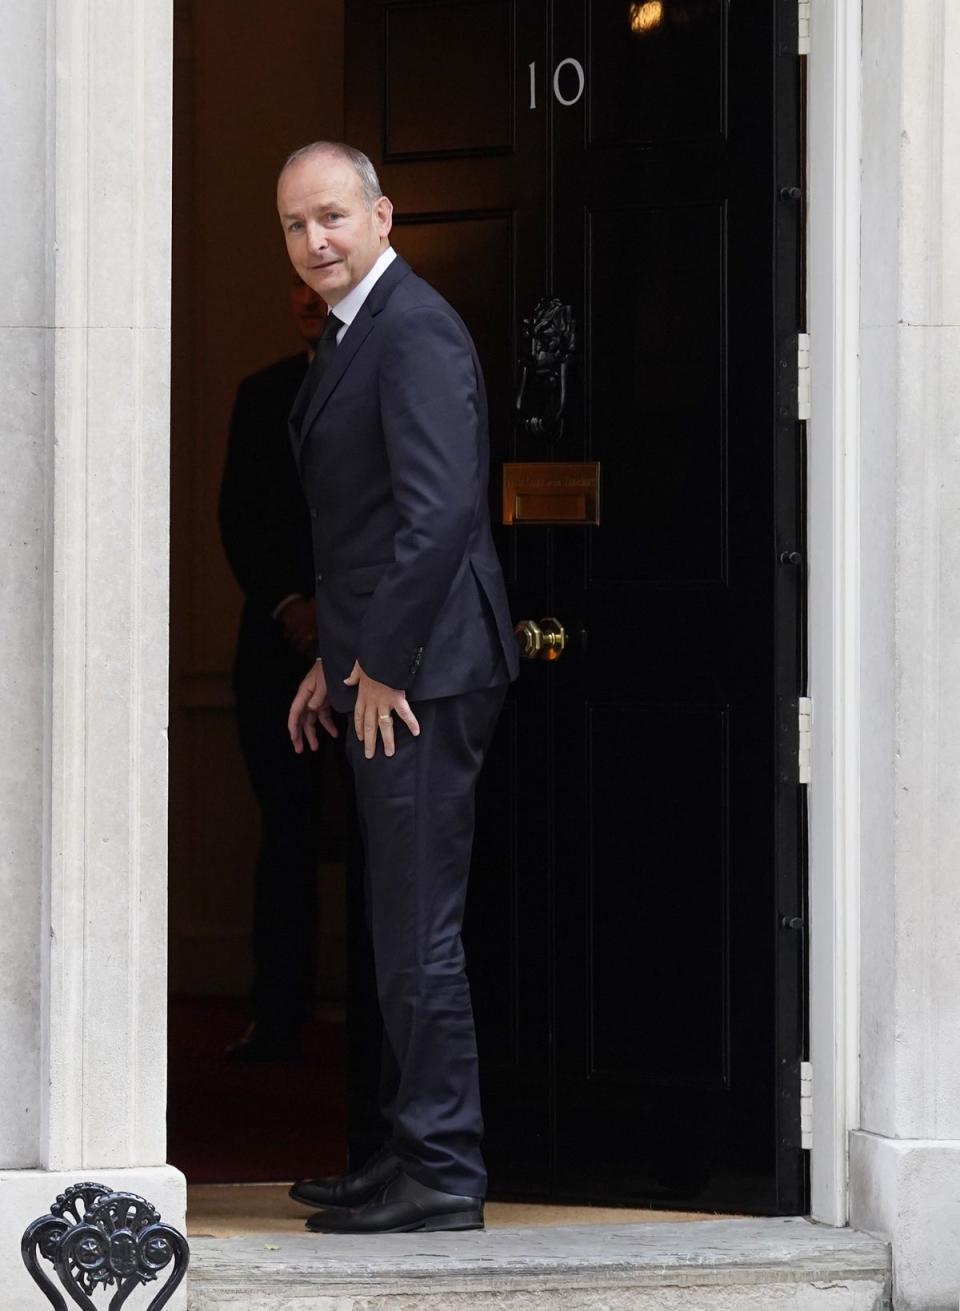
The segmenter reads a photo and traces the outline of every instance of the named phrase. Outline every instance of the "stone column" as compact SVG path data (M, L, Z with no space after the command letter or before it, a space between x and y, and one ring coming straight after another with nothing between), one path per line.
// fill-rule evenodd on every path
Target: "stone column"
M960 10L952 0L870 0L863 14L862 427L862 694L861 1128L852 1136L851 1223L893 1237L897 1311L955 1307L960 1293L960 879L960 142Z
M16 1275L19 1233L67 1184L87 1177L145 1194L177 1226L184 1224L183 1176L165 1164L167 573L168 552L171 40L171 0L29 0L5 8L0 57L0 286L0 723L0 1035L0 1243ZM23 1285L7 1285L12 1305L33 1305L37 1294L24 1275Z

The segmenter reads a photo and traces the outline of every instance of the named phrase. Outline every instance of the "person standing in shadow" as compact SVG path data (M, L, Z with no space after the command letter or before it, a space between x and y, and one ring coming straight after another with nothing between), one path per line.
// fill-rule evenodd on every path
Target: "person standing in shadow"
M219 523L224 552L244 597L232 677L241 750L261 813L261 839L256 863L253 923L253 1021L245 1035L226 1052L230 1061L258 1063L298 1056L302 1032L315 998L317 880L323 753L293 753L285 725L290 703L315 656L316 620L310 520L290 445L287 420L323 329L328 307L312 289L296 277L291 287L291 304L307 350L273 364L241 381L234 405L219 500Z

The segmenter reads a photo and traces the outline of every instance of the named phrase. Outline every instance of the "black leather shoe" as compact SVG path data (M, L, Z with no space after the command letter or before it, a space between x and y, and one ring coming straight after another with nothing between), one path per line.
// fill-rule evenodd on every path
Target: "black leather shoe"
M423 1231L458 1231L484 1228L483 1199L446 1193L423 1185L401 1171L393 1180L383 1186L373 1199L359 1209L321 1211L307 1219L306 1227L313 1232L336 1234L360 1234Z
M358 1169L345 1175L297 1181L288 1192L292 1200L311 1207L360 1207L373 1198L383 1186L395 1177L401 1170L401 1162L387 1143Z

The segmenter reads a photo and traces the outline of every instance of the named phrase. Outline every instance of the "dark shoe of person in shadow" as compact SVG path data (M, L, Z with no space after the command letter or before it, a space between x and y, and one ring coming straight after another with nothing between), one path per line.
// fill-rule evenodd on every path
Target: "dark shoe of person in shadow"
M254 1021L240 1040L227 1048L225 1055L228 1062L238 1064L259 1064L296 1059L302 1055L300 1030L282 1029L266 1024L262 1021Z
M356 1170L341 1176L298 1180L288 1192L292 1200L311 1207L335 1207L342 1208L359 1207L372 1199L384 1185L394 1178L401 1170L401 1162L394 1152L391 1144L386 1143Z
M483 1199L446 1193L422 1184L401 1171L362 1207L348 1210L334 1209L318 1212L307 1219L306 1226L310 1231L331 1234L359 1234L425 1231L431 1232L484 1229Z

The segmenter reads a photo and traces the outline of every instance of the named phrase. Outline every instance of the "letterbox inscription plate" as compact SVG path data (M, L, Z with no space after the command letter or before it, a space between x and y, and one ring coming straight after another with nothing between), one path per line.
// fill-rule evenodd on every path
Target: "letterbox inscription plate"
M600 467L599 462L540 462L516 463L503 464L503 523L507 525L566 525L571 526L598 525L600 521L599 489Z

